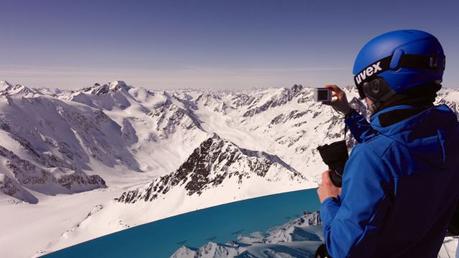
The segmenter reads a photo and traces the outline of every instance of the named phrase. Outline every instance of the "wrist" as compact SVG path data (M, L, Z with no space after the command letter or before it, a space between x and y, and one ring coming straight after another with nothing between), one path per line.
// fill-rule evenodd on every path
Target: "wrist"
M337 200L337 197L335 196L328 196L324 198L321 202L321 204L328 202L335 202L336 204Z

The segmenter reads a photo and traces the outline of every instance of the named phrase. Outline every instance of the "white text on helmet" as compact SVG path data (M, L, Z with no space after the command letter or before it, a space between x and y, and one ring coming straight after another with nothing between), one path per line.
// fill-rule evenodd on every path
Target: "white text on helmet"
M367 78L380 71L382 71L382 68L380 67L381 63L380 61L374 64L373 64L365 69L361 72L355 77L357 84L359 84Z

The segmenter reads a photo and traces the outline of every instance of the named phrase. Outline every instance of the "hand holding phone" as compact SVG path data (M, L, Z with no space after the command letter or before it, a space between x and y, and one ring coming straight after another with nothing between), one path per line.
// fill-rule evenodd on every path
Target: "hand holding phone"
M337 111L345 115L349 113L351 110L351 108L348 102L345 92L342 90L336 85L326 85L325 88L326 89L330 91L330 100L327 100L323 101L322 99L322 104L330 105L331 106ZM322 89L324 88L320 88L318 89Z

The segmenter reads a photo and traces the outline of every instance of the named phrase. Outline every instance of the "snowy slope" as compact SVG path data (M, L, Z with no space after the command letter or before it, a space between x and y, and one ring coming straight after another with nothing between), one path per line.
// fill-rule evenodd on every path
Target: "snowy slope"
M51 110L47 109L47 100L41 101L42 97L28 99L24 98L7 97L0 100L0 124L1 128L0 135L1 139L0 146L0 174L3 178L1 191L5 194L15 196L20 200L36 204L39 200L32 194L28 190L50 195L78 192L105 187L105 181L98 175L88 175L84 172L79 162L82 157L78 152L77 145L73 145L68 128L60 127L60 122L57 118L57 111L53 114ZM15 190L10 186L14 186Z
M232 257L304 257L309 257L314 258L315 252L322 243L323 239L322 232L320 225L320 218L318 212L307 213L280 226L278 226L266 232L254 232L248 235L239 235L235 240L225 243L218 243L210 242L203 246L198 248L183 246L174 253L170 258L200 258L211 257L215 258Z

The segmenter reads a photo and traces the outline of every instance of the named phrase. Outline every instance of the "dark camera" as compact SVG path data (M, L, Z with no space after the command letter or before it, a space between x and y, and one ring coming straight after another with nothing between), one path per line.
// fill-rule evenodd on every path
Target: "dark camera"
M325 164L329 166L330 172L330 178L333 184L338 187L342 187L342 177L344 172L344 168L345 164L348 159L348 152L345 139L341 141L338 141L333 143L324 145L317 148Z
M331 101L332 97L332 94L330 89L324 88L316 88L314 93L315 99L315 101L319 101L317 102L324 101Z
M457 203L455 211L448 227L448 230L447 235L452 236L459 236L459 203Z

